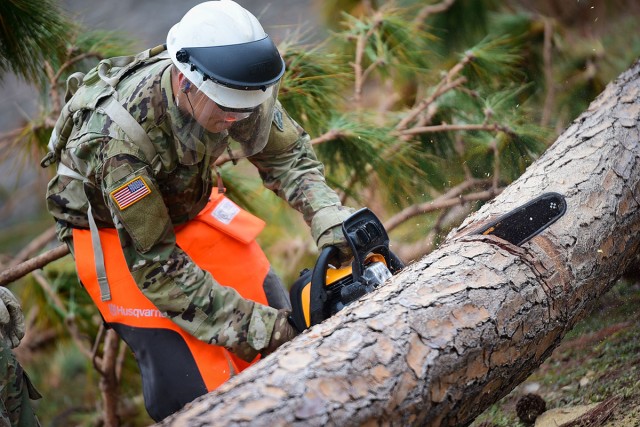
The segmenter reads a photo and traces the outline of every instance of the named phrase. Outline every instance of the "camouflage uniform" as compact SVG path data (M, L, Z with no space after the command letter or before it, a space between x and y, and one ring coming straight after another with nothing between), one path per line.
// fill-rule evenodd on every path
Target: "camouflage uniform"
M40 426L32 408L30 400L40 398L40 395L31 384L22 367L15 358L7 341L0 339L0 427L18 426L23 427Z
M8 288L0 287L0 427L18 426L25 427L38 426L40 425L33 411L30 400L42 397L33 386L11 350L18 346L25 333L25 327L24 316L18 300Z
M59 174L49 183L47 194L48 210L58 221L58 237L69 244L73 227L88 228L87 209L90 204L97 226L117 229L129 269L144 295L183 329L202 340L223 346L244 358L251 359L267 344L257 338L271 335L278 310L243 299L232 289L219 285L209 273L200 269L176 244L174 227L193 219L206 203L212 187L212 166L225 147L222 146L214 153L206 143L187 144L177 139L175 130L180 126L180 118L172 114L171 60L161 59L144 65L126 74L116 86L120 103L143 128L153 144L156 157L152 160L106 114L80 107L98 103L95 92L79 90L69 104L72 113L65 112L58 121L52 139L54 146L60 136L70 134L65 147L59 155L59 162L85 178L85 182ZM268 142L264 150L248 159L257 167L265 185L302 213L309 224L315 241L326 231L341 222L350 212L341 206L337 194L326 185L322 166L313 152L308 134L277 104ZM138 176L149 186L150 194L134 204L121 210L109 194ZM85 76L85 87L90 86L96 79L97 67ZM65 114L73 114L73 128L70 133L65 128Z

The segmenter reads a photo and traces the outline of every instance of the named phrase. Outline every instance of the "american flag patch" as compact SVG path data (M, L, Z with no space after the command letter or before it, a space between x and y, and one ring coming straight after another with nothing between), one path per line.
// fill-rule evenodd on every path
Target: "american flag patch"
M111 196L118 206L120 210L122 210L130 206L151 193L151 191L147 185L141 177L136 177L110 193Z

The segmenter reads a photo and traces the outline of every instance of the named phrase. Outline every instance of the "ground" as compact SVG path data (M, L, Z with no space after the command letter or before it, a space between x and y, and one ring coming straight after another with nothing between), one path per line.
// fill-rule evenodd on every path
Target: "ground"
M617 397L621 400L604 423L585 424L591 426L618 427L640 427L640 281L626 279L620 281L596 303L594 308L565 338L561 344L545 362L528 379L500 401L488 409L474 421L471 427L501 427L528 426L516 416L516 405L520 398L529 393L534 393L545 399L547 411L554 408L568 408L600 402Z

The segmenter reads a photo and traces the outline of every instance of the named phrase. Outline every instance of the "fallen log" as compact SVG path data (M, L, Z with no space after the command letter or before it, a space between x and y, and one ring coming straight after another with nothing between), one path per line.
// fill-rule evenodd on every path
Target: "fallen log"
M260 426L393 425L464 426L530 375L549 355L575 323L587 314L591 305L611 287L636 257L640 241L640 66L639 62L618 78L591 105L521 177L449 235L442 247L406 268L377 291L366 296L322 324L316 326L209 394L201 397L158 425L235 425ZM554 224L520 248L497 238L469 234L494 218L549 190L565 195L568 212Z

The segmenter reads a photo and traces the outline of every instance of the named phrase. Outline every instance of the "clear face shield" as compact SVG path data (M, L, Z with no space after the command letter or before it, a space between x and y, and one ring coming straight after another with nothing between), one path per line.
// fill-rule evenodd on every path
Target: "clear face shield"
M180 91L174 95L174 106L170 108L170 113L173 118L174 126L174 134L185 157L192 157L197 161L207 154L218 158L226 149L232 158L237 159L246 157L256 154L262 150L267 143L271 127L274 107L277 98L278 83L267 88L262 95L263 102L252 108L232 108L221 106L215 102L193 84L186 82Z
M180 89L174 93L175 109L169 113L174 116L176 137L180 140L180 148L194 153L196 158L208 153L217 157L226 149L230 150L231 157L238 159L258 153L264 148L268 140L280 79L284 73L285 65L271 39L266 36L258 40L230 45L193 47L175 46L178 50L171 54L175 59L174 63L185 78L179 81Z

